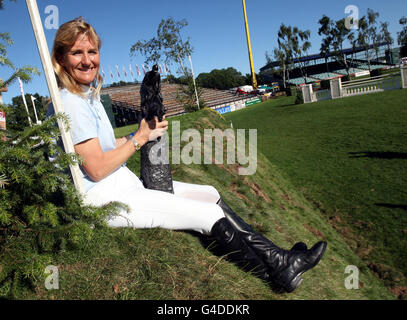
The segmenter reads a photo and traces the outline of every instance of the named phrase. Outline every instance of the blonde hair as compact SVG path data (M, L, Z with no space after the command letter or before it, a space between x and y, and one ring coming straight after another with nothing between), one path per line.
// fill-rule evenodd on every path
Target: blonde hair
M56 73L58 85L61 88L66 88L71 92L79 95L85 97L83 90L80 85L66 70L60 63L63 59L64 56L75 43L79 35L84 35L88 36L90 41L94 43L100 50L101 44L101 40L92 26L84 21L82 16L61 25L56 34L52 50L52 55L51 59L55 73ZM102 76L99 73L99 67L98 65L97 75L91 85L96 88L94 91L95 96L99 95L103 80Z

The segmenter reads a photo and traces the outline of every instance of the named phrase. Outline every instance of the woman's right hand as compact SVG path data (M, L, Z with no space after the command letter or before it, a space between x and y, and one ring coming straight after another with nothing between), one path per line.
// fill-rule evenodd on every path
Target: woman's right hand
M162 136L168 128L168 121L166 120L164 115L162 122L159 122L157 117L150 121L147 121L143 118L140 123L139 127L136 133L135 134L135 138L140 145L143 145L148 142L156 140L157 138Z

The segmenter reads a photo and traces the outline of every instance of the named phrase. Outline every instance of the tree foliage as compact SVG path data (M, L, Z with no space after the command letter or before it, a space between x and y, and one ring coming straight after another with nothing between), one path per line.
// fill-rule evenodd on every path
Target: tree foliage
M246 84L246 77L242 75L239 71L232 67L224 69L214 69L208 73L202 73L197 76L197 81L202 87L207 88L217 89L224 90L244 85Z
M325 15L319 20L320 27L318 31L319 35L324 35L324 38L322 40L320 51L323 56L327 59L328 55L332 55L336 61L343 65L349 76L349 70L351 66L348 62L346 56L343 52L344 46L347 40L352 41L353 39L351 35L353 31L346 27L346 20L342 19L335 21L334 21Z
M358 24L357 32L349 28L346 23L346 19L342 19L335 21L325 15L317 22L321 25L317 34L324 36L321 43L320 53L325 57L326 62L329 56L333 56L335 60L342 64L347 71L348 75L354 59L354 52L350 61L348 61L347 55L343 53L345 46L349 42L353 49L359 46L364 48L366 60L370 70L370 62L372 58L370 54L370 47L374 49L376 59L378 59L379 49L380 42L386 42L389 50L393 40L388 30L388 23L384 22L378 23L379 13L371 9L367 9L367 15L354 22Z
M30 126L29 122L27 112L21 96L17 96L12 98L12 104L7 110L7 130L14 132L19 131L23 131L25 127ZM39 121L44 121L46 116L47 108L48 104L48 98L41 96L37 93L32 95L36 99L35 104L37 116ZM27 103L28 107L29 115L34 124L36 121L34 111L30 94L25 94L25 99Z
M4 0L0 0L0 10L4 9ZM15 0L9 0L15 2L17 1Z
M139 40L131 46L130 54L134 56L137 52L145 57L145 63L158 63L162 60L169 65L173 63L179 63L183 75L187 75L188 71L185 67L183 62L193 51L189 37L184 41L180 31L188 25L186 18L179 21L174 20L172 17L166 19L162 19L157 29L157 36L152 38L149 40Z
M111 203L102 207L96 207L85 205L81 196L76 190L66 171L68 165L76 163L79 159L77 155L64 153L58 145L53 140L61 135L56 124L58 118L68 126L67 118L62 115L56 115L39 125L27 127L22 131L14 134L8 131L0 131L0 296L7 297L18 297L19 289L24 283L28 284L45 279L44 271L46 266L52 264L52 256L62 250L74 249L83 244L101 227L105 226L105 218L109 215L116 214L118 209L126 207L117 203Z
M399 33L398 31L398 38L397 38L399 46L406 46L407 44L407 18L403 16L404 17L400 18L399 23L402 27L402 29Z
M203 92L202 88L198 85L194 86L192 76L181 77L183 78L180 81L180 85L177 91L177 95L176 99L184 108L185 112L193 112L203 108L206 106L206 103L202 97ZM197 103L197 94L199 101L199 106ZM194 91L196 87L196 92Z
M101 207L88 206L76 190L67 171L68 166L81 161L76 154L65 154L55 141L61 135L56 121L63 121L68 129L69 124L65 116L58 114L39 125L28 126L26 109L22 112L22 97L17 97L12 100L15 106L1 106L5 111L8 122L7 130L0 130L0 298L20 298L22 285L31 289L33 282L45 280L45 267L52 264L53 256L62 250L74 249L86 243L98 229L106 225L105 219L110 215L116 215L120 209L129 209L120 203L111 203ZM30 67L16 68L7 56L7 46L13 44L9 33L0 33L0 66L13 69L12 76L1 85L8 86L19 77L25 82L31 81L31 74L39 74L38 69ZM36 94L39 118L44 119L44 100ZM4 2L0 0L0 10Z
M18 77L25 83L31 81L31 76L35 74L37 75L41 74L37 68L30 66L19 67L15 67L11 60L8 58L7 51L7 47L13 45L13 40L8 32L4 32L0 34L0 67L6 67L12 69L12 73L8 79L0 82L0 88L8 87L14 82L16 81ZM4 8L4 1L0 0L0 10Z
M278 47L273 50L274 57L280 64L280 72L282 76L285 88L286 86L286 81L289 76L289 71L297 64L305 81L306 81L306 76L304 68L306 62L300 61L294 63L294 61L304 55L311 48L311 43L308 41L311 33L309 29L304 31L297 27L287 26L283 23L282 23L277 33ZM271 60L267 51L266 54L266 58L269 62Z
M145 63L152 63L157 64L161 59L168 65L174 63L178 63L180 67L179 72L184 80L178 81L183 84L178 88L178 100L184 107L185 111L194 111L199 109L201 103L197 104L196 97L198 94L198 100L201 101L201 90L198 86L194 86L194 80L191 71L184 64L184 60L192 54L193 50L189 37L184 41L180 31L188 25L186 18L176 22L172 17L166 19L162 19L157 29L157 36L147 40L140 40L133 44L130 50L131 55L135 55L137 52L145 57ZM174 82L174 78L167 78Z

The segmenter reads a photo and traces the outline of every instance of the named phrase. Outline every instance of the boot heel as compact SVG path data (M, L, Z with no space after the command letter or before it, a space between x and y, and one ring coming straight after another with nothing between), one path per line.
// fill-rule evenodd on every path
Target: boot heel
M302 279L300 274L296 276L286 288L284 288L288 294L289 293L292 292L302 283L303 279Z

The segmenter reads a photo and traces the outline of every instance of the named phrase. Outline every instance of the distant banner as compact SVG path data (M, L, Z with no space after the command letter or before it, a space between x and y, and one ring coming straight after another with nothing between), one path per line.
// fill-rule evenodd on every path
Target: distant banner
M235 110L239 110L240 109L245 108L245 104L242 102L238 102L240 103L235 103Z
M0 110L0 129L2 130L6 130L6 121L5 112L2 110Z
M215 109L218 113L223 114L230 112L231 112L231 108L230 106L226 106L224 107L223 107Z
M245 106L248 106L256 104L261 102L261 99L259 98L255 98L257 99L247 101L245 102Z

